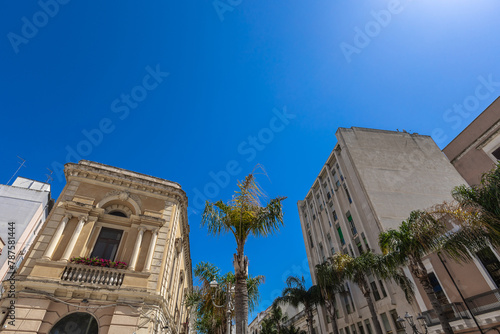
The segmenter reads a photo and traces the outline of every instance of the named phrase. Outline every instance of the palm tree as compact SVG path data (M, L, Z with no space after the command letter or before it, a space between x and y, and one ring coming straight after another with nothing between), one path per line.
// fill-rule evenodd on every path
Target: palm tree
M321 264L316 266L316 275L321 294L327 309L327 311L332 321L333 333L335 334L339 334L337 318L336 295L344 292L344 283L346 279L344 273L344 268L346 264L343 257L337 256L335 257L331 257Z
M439 249L440 237L446 234L447 230L444 222L436 219L429 213L422 211L413 211L408 219L401 224L397 230L392 229L381 233L379 236L379 244L383 252L393 257L397 262L408 265L409 269L412 273L419 281L427 295L434 310L437 314L443 330L445 334L453 334L453 331L445 314L443 308L434 292L428 273L423 263L422 258L432 252Z
M221 234L231 232L236 240L237 248L233 263L235 271L235 304L236 334L245 334L247 330L248 318L248 293L246 281L248 276L248 258L244 253L244 249L247 238L251 235L257 237L270 235L278 231L283 224L282 202L286 197L277 197L262 205L260 200L265 197L262 190L255 180L254 171L242 181L238 181L239 190L227 204L221 201L214 203L207 201L202 218L202 226L207 226L209 234L217 236Z
M374 326L376 334L383 334L376 310L374 300L373 302L368 276L378 277L383 280L391 280L401 287L405 294L406 299L411 302L414 291L411 281L400 271L399 263L393 261L391 257L385 256L368 251L362 253L359 257L353 258L348 255L338 253L334 255L334 262L341 264L343 268L343 273L344 277L356 284L360 289L367 302Z
M467 212L476 213L478 217L494 234L500 234L500 162L492 170L482 176L480 184L481 185L471 186L462 185L454 188L452 194L454 198Z
M226 334L227 315L226 309L213 305L225 305L226 301L227 289L230 284L234 284L235 280L235 276L231 273L220 275L220 269L208 262L201 262L196 265L194 272L200 284L194 288L192 293L188 294L186 300L186 305L190 307L194 306L197 318L196 323L197 330L202 333L211 334ZM264 276L257 276L247 278L248 302L248 308L252 311L257 305L259 298L259 293L258 289L264 280ZM214 280L218 281L221 288L219 292L215 293L210 286L210 282Z
M309 331L309 334L313 334L313 319L314 321L313 311L316 305L323 304L320 288L316 285L311 286L309 289L306 289L305 280L303 276L300 280L297 276L289 276L286 281L287 287L283 289L282 296L276 299L274 303L283 304L288 303L297 308L301 303L304 307L304 311L306 315L307 323Z

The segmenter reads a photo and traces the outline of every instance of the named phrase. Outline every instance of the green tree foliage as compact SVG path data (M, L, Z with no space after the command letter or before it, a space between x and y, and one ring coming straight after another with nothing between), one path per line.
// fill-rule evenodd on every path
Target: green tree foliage
M248 321L248 293L246 281L248 276L248 259L244 252L244 247L249 236L260 237L270 235L278 231L283 224L282 202L286 197L276 197L263 204L262 200L266 197L256 181L254 173L250 173L243 181L238 181L238 188L232 200L227 203L220 201L213 203L207 201L202 218L202 225L207 226L209 234L217 236L221 234L232 233L236 239L237 249L233 263L235 271L235 304L236 334L242 334L246 333Z
M196 265L194 273L197 278L199 283L186 298L186 305L189 307L194 307L196 317L195 324L197 332L208 334L227 334L227 308L225 306L227 302L227 290L229 285L235 283L235 276L231 272L224 275L220 275L220 269L208 262L201 262ZM248 293L248 309L253 310L257 305L260 297L258 288L264 281L264 276L257 276L255 277L249 277L246 282ZM210 287L210 282L214 280L218 282L220 289L216 290ZM235 316L231 313L231 317ZM218 307L214 305L223 306Z

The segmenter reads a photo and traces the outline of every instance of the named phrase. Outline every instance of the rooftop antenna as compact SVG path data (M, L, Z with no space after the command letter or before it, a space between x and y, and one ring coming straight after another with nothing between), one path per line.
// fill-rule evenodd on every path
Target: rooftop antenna
M7 183L8 186L10 182L19 171L21 168L22 167L27 167L25 166L24 166L26 161L26 160L18 156L16 157L22 160L17 162L20 164L20 165L16 171L12 176Z
M45 183L49 183L53 181L53 177L51 176L53 173L53 171L48 168L45 168L50 172L49 174L45 174L47 177L47 181L46 179Z

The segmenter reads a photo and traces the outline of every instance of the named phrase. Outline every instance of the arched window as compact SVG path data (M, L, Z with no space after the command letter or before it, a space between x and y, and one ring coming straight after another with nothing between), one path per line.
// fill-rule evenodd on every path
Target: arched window
M76 312L68 315L59 320L49 333L50 334L98 334L98 325L97 321L91 314L83 312Z
M120 211L115 210L108 213L111 215L114 215L115 216L128 218L128 216L124 213Z

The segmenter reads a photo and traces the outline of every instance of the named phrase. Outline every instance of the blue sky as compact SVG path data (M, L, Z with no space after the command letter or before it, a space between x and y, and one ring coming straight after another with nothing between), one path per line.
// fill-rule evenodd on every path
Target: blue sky
M260 309L264 309L284 286L283 279L291 273L309 275L296 205L305 195L336 142L334 135L337 128L356 126L430 134L442 148L500 94L500 20L500 2L493 0L292 1L232 0L131 2L127 1L88 2L44 0L39 2L5 2L0 18L0 123L0 175L5 183L18 167L18 155L28 161L18 175L45 181L48 167L54 171L53 196L57 197L65 183L59 171L63 163L83 158L172 180L181 184L190 199L191 246L193 263L209 260L226 271L232 270L231 259L236 247L232 236L210 237L199 224L203 198L229 200L235 188L237 179L241 179L259 163L265 167L269 178L261 177L260 182L270 197L285 196L285 227L275 236L260 240L250 239L246 248L250 261L250 273L266 275Z

